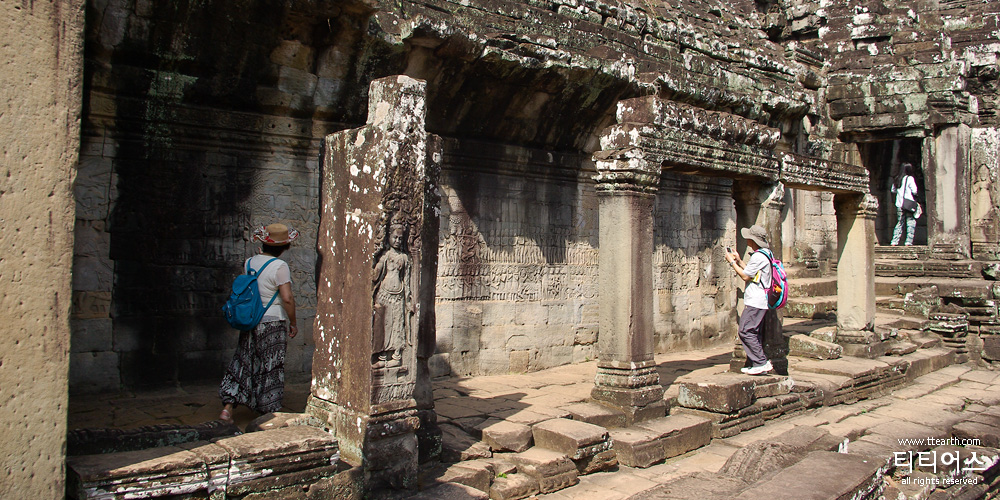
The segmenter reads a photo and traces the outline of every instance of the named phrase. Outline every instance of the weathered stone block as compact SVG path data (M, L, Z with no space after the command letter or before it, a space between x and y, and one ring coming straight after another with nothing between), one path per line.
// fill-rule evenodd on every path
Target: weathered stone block
M439 485L409 497L409 500L486 500L490 498L489 494L484 492L479 489L460 483L447 483ZM525 497L515 497L519 499Z
M985 359L992 361L996 361L1000 360L1000 336L991 335L991 336L983 336L982 357Z
M493 475L490 470L484 467L466 467L463 462L451 466L444 470L442 474L434 480L446 483L458 483L473 488L482 492L488 492L492 483Z
M791 336L789 340L790 355L818 359L835 359L841 356L843 349L840 345L818 339L810 336L800 334Z
M100 318L98 319L79 319L71 322L71 327L72 331L70 348L72 353L93 352L109 351L113 350L112 333L112 320L109 318Z
M952 436L961 439L978 439L980 445L993 448L1000 448L1000 429L995 425L987 423L972 421L965 421L955 425L952 430Z
M531 496L539 493L539 484L537 479L526 474L511 474L504 477L497 477L493 482L490 489L490 498L493 500L517 500Z
M302 413L273 412L261 416L255 419L248 424L245 430L246 433L270 430L297 425L311 425L315 427L321 427L321 422L314 416Z
M809 454L805 459L779 472L771 479L756 484L736 497L742 500L757 500L792 499L803 500L839 498L868 498L879 490L882 484L881 463L876 463L863 457L838 453L817 451ZM829 472L836 471L836 475Z
M108 392L112 392L120 389L121 382L120 378L119 355L114 352L107 351L103 352L86 352L70 354L69 372L70 388L71 393L76 394Z
M478 441L468 434L455 426L447 424L440 424L442 435L442 443L441 460L447 462L457 462L482 458L487 458L492 455L488 446L482 442Z
M277 88L282 92L299 96L312 96L315 91L318 80L317 76L309 72L287 66L281 66L278 73L279 78Z
M677 456L709 444L712 438L712 421L706 418L690 415L678 414L639 423L636 427L650 431L657 435L663 447L665 458Z
M579 474L584 475L613 468L618 464L617 453L614 449L608 449L592 455L573 460Z
M795 382L791 377L785 376L753 376L754 388L754 394L755 400L777 396L786 395L791 393L795 386Z
M69 486L77 498L91 498L115 494L143 494L157 496L189 494L208 487L208 473L203 461L197 454L171 446L136 451L71 457L67 459ZM157 481L150 483L150 477L156 477Z
M729 477L735 477L752 484L757 482L772 472L785 468L799 461L806 455L805 451L787 444L767 441L757 441L739 449L730 457L719 471L719 474Z
M526 425L508 421L495 419L490 419L477 426L481 431L483 441L494 452L500 451L521 452L527 450L533 443L532 428Z
M817 329L811 332L810 336L818 340L831 343L836 342L836 327L831 326Z
M571 414L573 419L606 428L624 427L625 423L625 416L623 412L597 403L584 402L563 406L562 408Z
M562 453L573 459L583 458L611 448L611 444L608 440L608 432L602 427L584 422L560 418L556 418L534 425L532 429L535 445L544 448Z
M615 429L609 431L613 444L613 448L616 452L619 463L627 466L645 468L666 458L663 446L657 433L647 430L633 427L625 429Z
M746 377L741 377L733 375L716 375L710 381L702 382L685 382L680 384L678 399L678 404L685 407L723 413L730 413L751 405L754 400L753 388L755 383Z
M552 450L541 448L536 446L524 452L511 455L510 459L517 467L518 472L537 478L548 477L552 477L572 471L575 473L576 468L572 461L564 454Z

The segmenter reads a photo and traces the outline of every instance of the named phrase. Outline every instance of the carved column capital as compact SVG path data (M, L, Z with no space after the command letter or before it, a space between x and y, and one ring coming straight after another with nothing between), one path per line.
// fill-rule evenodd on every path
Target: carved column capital
M862 194L840 194L836 195L834 201L836 210L839 218L844 217L862 217L868 219L873 219L877 216L879 205L877 198L873 195L869 193Z
M597 191L602 192L656 193L658 189L661 170L659 165L648 161L643 156L642 151L637 148L629 148L620 150L604 151L596 153L594 157L598 174L593 177L597 184Z
M782 208L785 204L785 187L783 183L779 182L765 182L750 180L740 180L733 183L733 198L739 203L750 205L757 205L768 208Z
M785 186L781 181L776 183L769 183L762 186L762 193L765 197L765 200L763 204L765 208L780 209L786 205L785 198Z

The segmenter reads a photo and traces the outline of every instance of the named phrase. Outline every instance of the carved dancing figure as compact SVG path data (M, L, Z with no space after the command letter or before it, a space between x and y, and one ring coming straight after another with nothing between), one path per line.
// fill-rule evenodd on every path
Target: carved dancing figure
M403 349L410 344L411 315L415 312L410 278L413 259L404 251L405 225L395 222L391 225L388 237L389 248L385 250L375 265L373 279L375 308L373 326L373 368L401 366Z

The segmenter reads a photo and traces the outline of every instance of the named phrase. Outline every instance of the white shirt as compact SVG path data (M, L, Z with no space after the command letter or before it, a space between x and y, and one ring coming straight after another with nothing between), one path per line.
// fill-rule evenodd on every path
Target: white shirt
M770 288L772 280L771 267L770 261L764 252L769 250L755 251L750 257L744 269L745 274L751 277L751 281L747 283L744 293L744 302L746 306L753 307L760 309L768 309L768 302L766 290Z
M280 259L274 259L258 276L257 280L262 303L265 307L271 299L278 291L279 286L291 282L289 268L286 262ZM282 306L283 302L279 294L271 305L265 312L261 322L276 321L288 321L288 315ZM258 270L273 257L259 254L252 257L244 263L244 272L249 261L251 269Z
M904 199L915 201L915 197L917 190L914 177L910 176L905 176L902 181L900 188L899 187L898 191L894 182L891 189L896 195L895 206L899 209L901 209L903 204Z

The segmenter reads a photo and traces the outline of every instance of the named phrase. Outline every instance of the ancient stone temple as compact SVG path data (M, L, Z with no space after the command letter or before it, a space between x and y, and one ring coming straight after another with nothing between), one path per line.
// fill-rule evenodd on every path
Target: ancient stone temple
M276 480L189 475L166 490L178 495L207 488L232 497L339 476L336 488L416 488L419 464L441 459L441 438L431 380L522 373L596 360L596 371L586 404L622 429L675 415L670 404L682 404L657 372L656 355L734 343L743 287L723 260L727 245L747 255L738 229L758 223L796 284L786 309L770 317L765 349L780 376L789 375L789 356L875 360L905 352L921 334L940 335L950 359L988 365L999 361L1000 129L997 106L1000 71L1000 4L980 1L618 0L236 1L73 0L51 3L3 2L5 106L0 109L6 177L0 177L0 222L12 241L0 255L4 305L10 314L0 361L3 468L0 497L42 497L62 490L66 404L107 393L181 387L220 379L238 338L218 312L244 259L256 252L252 228L278 220L303 235L287 254L301 333L287 342L286 381L312 385L300 428L272 458L298 454L324 466L322 474L296 469ZM258 444L211 426L196 430L172 459L214 471L252 454ZM912 164L920 209L909 247L890 245L899 217L893 188L903 163ZM590 471L609 464L610 437L599 434L562 466ZM687 406L710 414L717 433L734 432L746 415ZM106 488L92 463L73 479L81 492ZM922 321L879 323L879 310ZM737 343L730 364L737 373L746 361ZM263 457L254 472L273 466Z

